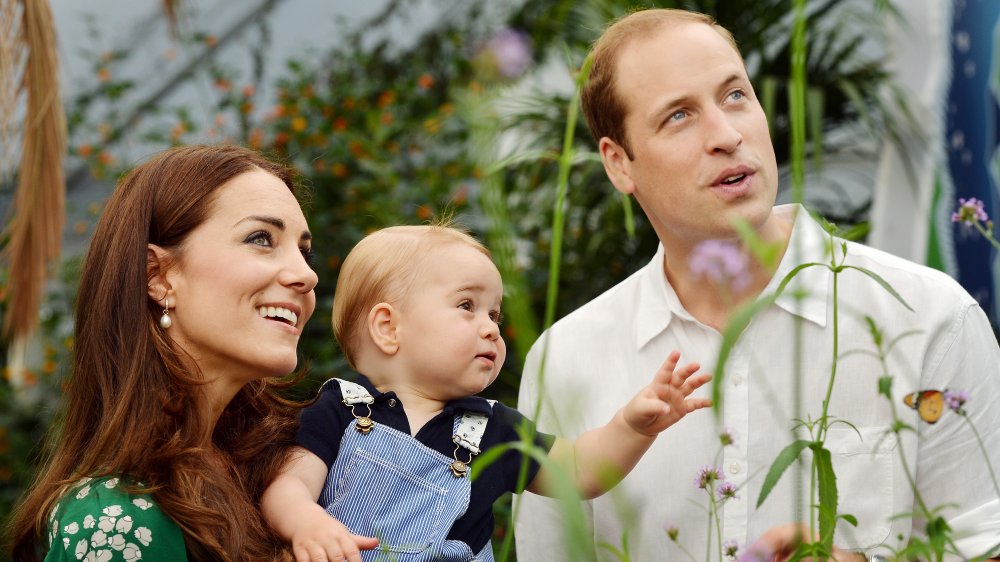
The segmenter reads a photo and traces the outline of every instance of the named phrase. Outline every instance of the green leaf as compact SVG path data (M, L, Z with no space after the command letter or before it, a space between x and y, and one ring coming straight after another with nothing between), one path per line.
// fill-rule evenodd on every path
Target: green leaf
M865 268L854 266L844 266L845 269L853 269L861 272L870 277L874 280L909 310L912 312L914 311L910 306L893 287L880 276L877 274Z
M884 376L879 378L878 383L878 392L882 395L889 399L892 397L891 392L893 377L889 376Z
M850 514L843 514L838 516L839 519L842 519L850 524L854 527L857 527L858 523L857 518Z
M817 471L817 481L819 497L819 509L820 541L828 547L832 547L833 536L837 519L838 495L836 479L832 464L832 456L829 450L823 447L821 442L814 442L809 446L813 451L813 461Z
M784 472L799 456L803 450L815 442L804 440L796 440L784 448L775 459L768 472L763 483L756 507L759 508L778 482Z
M865 315L864 317L865 321L868 325L869 331L875 344L877 348L881 349L883 340L883 337L881 332L877 326L874 320L871 316Z

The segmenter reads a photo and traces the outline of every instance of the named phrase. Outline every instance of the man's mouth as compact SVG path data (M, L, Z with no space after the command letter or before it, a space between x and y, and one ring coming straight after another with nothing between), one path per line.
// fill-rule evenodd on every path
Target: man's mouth
M723 184L728 185L732 185L737 183L747 176L745 174L735 174L737 175L732 175L725 178L720 182Z

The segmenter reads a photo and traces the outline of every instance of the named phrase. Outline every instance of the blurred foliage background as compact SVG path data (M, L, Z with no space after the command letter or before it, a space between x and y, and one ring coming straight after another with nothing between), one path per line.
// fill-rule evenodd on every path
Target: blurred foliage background
M283 61L268 89L276 95L262 100L263 53L249 48L252 72L240 72L206 56L201 69L212 78L199 104L212 106L211 120L189 107L149 102L137 116L120 109L117 102L138 86L136 79L120 72L129 51L92 51L93 79L65 100L70 136L67 164L70 181L82 174L111 181L129 167L125 143L156 149L191 142L236 142L270 153L296 165L310 194L304 206L315 239L318 308L302 339L301 354L311 373L299 391L306 398L328 377L349 375L329 329L329 313L341 259L367 231L389 225L419 223L450 214L496 249L502 245L511 258L506 283L523 291L521 312L503 327L511 350L502 374L487 394L515 405L522 358L543 326L558 163L574 78L590 43L610 20L639 5L686 8L710 13L734 34L743 51L754 84L768 111L780 167L788 158L787 86L790 72L791 0L705 0L638 2L623 0L537 0L513 5L504 18L487 17L488 0L464 1L443 18L405 48L371 36L404 17L412 0L392 0L378 16L355 28L343 27L336 48ZM809 3L808 59L810 148L815 157L837 148L823 139L825 131L850 129L849 143L899 136L902 125L889 118L894 91L880 60L879 41L883 19L893 14L883 1L816 0ZM556 317L566 314L645 264L656 249L656 237L642 216L608 183L583 120L575 130L576 159L570 175ZM72 354L72 313L80 255L68 256L47 291L35 356L23 386L0 380L0 515L6 514L30 478ZM842 224L865 224L868 202L850 208L818 209ZM85 237L101 213L100 203L90 203L66 231ZM218 39L197 29L180 32L175 41L211 49ZM0 177L0 193L11 193L13 182ZM9 273L0 269L0 296Z

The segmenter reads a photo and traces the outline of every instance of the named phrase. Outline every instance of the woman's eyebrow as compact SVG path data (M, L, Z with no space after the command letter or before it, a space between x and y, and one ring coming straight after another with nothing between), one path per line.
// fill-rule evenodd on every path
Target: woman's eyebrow
M262 222L273 226L281 231L285 231L286 225L282 219L276 217L261 215L251 215L240 220L233 226L236 226L244 222L251 221ZM311 241L313 237L311 233L307 230L303 230L300 235L299 239L303 241Z

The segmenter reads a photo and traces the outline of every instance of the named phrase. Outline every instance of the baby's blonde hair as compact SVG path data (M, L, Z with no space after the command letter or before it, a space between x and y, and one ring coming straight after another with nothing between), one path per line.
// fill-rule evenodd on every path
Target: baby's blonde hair
M403 299L432 250L446 243L458 243L470 246L492 259L491 253L485 246L460 227L450 224L388 227L369 234L352 249L342 264L335 291L332 315L332 325L335 336L350 366L357 370L356 362L368 315L373 306L382 302L393 304Z

